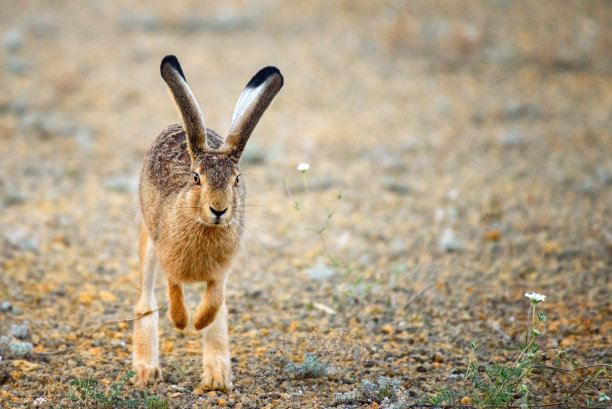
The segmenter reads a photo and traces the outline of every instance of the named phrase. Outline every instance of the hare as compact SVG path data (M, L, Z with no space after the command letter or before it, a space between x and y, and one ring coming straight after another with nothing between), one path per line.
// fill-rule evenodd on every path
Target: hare
M138 385L144 386L162 377L158 355L158 315L154 294L156 270L161 266L167 278L169 299L169 317L176 328L184 330L189 320L189 313L184 302L183 283L206 282L206 291L193 318L194 329L203 330L203 376L201 388L225 390L230 387L231 372L227 325L227 309L225 303L225 289L228 269L239 244L244 225L244 204L245 192L238 165L246 143L259 120L283 85L283 77L276 67L264 67L249 81L239 98L235 108L229 133L225 141L216 132L206 128L198 105L188 86L177 58L169 54L161 61L160 72L182 118L182 124L171 125L161 132L146 153L139 183L139 199L143 217L139 246L140 268L140 290L135 312L139 319L135 320L133 338L133 367Z

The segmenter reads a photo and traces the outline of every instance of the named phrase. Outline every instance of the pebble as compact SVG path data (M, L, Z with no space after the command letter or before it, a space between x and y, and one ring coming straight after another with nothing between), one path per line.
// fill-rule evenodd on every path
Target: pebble
M461 240L457 238L453 229L451 228L445 228L442 232L441 236L439 240L439 249L449 252L458 251L463 249L463 244Z
M456 200L459 196L459 190L455 188L451 188L447 193L446 197L447 197L448 200L452 201Z
M0 207L6 207L23 203L27 201L29 197L27 193L23 191L16 189L13 185L8 185L4 192L0 192L4 197L0 202Z
M505 101L504 108L505 113L506 117L511 118L517 118L521 116L522 110L522 106L519 100L515 99L509 99Z
M23 115L28 105L28 101L25 97L21 96L13 100L12 100L7 104L6 109L7 112L14 115L19 116Z
M456 207L454 206L449 206L446 211L447 218L452 221L453 221L457 220L458 216L458 211Z
M584 181L583 184L583 189L585 193L593 193L594 191L594 183L592 178L588 176L586 176Z
M39 249L40 245L37 239L28 235L28 233L24 227L18 226L12 229L8 229L4 232L4 236L7 241L12 245L18 248L23 251L35 251Z
M506 131L500 143L502 147L509 148L516 147L520 146L524 139L524 137L521 131L517 129L511 129Z
M119 23L123 29L129 30L142 29L148 31L155 31L160 30L163 26L162 22L158 15L154 12L146 12L142 14L136 15L126 13L122 14L119 18Z
M392 151L388 148L384 146L378 146L368 152L367 155L373 163L377 163L379 167L397 170L405 170L407 166L404 158L400 155L398 155L396 151ZM389 181L394 179L388 178Z
M435 98L433 103L436 111L440 114L443 115L449 115L452 111L452 105L451 101L447 98L442 96L439 96Z
M162 25L161 19L159 17L156 13L148 13L142 17L142 24L143 28L147 31L156 31L160 29L161 29Z
M599 180L602 184L608 185L612 185L612 172L600 167L600 168L597 169L597 176Z
M267 158L264 152L260 149L259 145L251 143L246 148L242 156L242 161L249 165L258 165L266 163Z
M334 275L334 270L326 266L324 262L318 259L316 266L308 268L305 272L312 278L320 281L328 279Z
M25 75L32 67L31 63L27 60L23 58L14 56L10 56L5 60L4 67L5 71L10 74L15 75Z
M427 359L423 356L419 355L415 355L411 357L413 358L413 360L418 363L422 363L426 362Z
M122 193L135 193L138 189L138 179L131 175L118 175L108 178L103 181L103 185L106 189Z
M391 245L391 246L394 251L403 251L406 247L406 245L403 238L399 237L396 237L392 240Z
M5 301L0 303L0 311L10 311L11 309L11 303L9 301Z
M48 17L38 13L33 13L31 18L29 19L28 24L34 34L39 37L44 37L48 38L56 33L58 29L58 27L55 22L55 21Z
M75 136L77 145L79 149L84 152L89 152L92 150L94 137L93 130L89 127L80 127L77 131Z
M538 107L531 104L522 103L522 102L516 99L509 99L505 101L504 107L504 111L506 118L511 119L518 119L524 117L537 117L539 112Z
M385 189L394 193L401 195L406 195L410 193L410 187L406 184L397 181L392 179L388 179L383 182L383 184Z
M205 30L226 31L236 30L250 26L254 24L258 17L259 16L253 13L247 14L240 14L229 8L227 8L211 17L202 17L191 13L184 16L181 20L181 28L186 31L189 32Z
M8 52L14 53L20 50L23 45L23 36L21 31L17 29L11 29L4 34L3 39L3 45Z
M21 117L20 124L22 128L39 132L44 136L59 135L71 135L74 131L76 127L74 123L71 119L65 117L58 112L52 112L28 111Z

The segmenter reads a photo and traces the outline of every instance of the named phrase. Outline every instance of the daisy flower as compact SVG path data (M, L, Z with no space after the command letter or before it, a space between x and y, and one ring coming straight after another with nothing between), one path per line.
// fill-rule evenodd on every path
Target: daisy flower
M541 294L533 292L529 293L525 293L525 297L529 298L530 299L532 303L536 304L540 302L545 301L546 297L546 295Z

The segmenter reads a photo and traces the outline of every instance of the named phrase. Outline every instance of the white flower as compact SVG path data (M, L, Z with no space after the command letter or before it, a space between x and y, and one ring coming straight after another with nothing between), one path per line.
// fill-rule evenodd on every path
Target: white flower
M309 170L310 164L308 163L299 163L298 167L297 165L297 170L300 172L305 173Z
M39 397L35 399L33 403L34 406L40 406L47 402L47 399L43 397Z
M600 393L598 396L598 401L602 402L605 401L609 401L612 399L609 396L604 393Z
M529 298L532 302L536 304L546 299L546 295L541 294L533 292L529 293L525 293L525 297Z

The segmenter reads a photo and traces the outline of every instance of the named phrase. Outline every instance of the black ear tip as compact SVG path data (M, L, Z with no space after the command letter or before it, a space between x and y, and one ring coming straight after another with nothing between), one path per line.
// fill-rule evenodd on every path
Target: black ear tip
M163 59L160 65L160 71L162 72L162 76L163 76L163 72L164 66L168 65L172 68L176 70L182 78L186 81L186 79L179 63L178 59L173 55L168 55L163 58Z
M256 73L246 86L248 88L256 88L258 87L271 77L275 75L279 77L281 82L281 86L283 85L284 79L279 69L273 66L267 66Z

